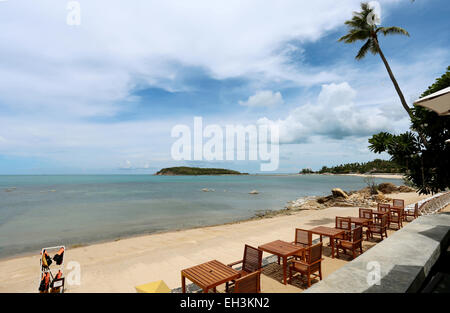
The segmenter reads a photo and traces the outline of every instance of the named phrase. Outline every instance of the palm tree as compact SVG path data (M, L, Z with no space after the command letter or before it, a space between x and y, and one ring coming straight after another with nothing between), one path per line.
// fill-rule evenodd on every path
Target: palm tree
M397 82L387 61L380 47L378 39L378 34L382 34L385 36L393 34L399 34L409 36L409 33L404 29L396 26L388 27L379 27L372 23L368 22L369 15L373 15L373 9L366 3L361 3L361 12L354 12L351 20L347 20L345 23L349 28L348 33L337 41L342 41L345 43L353 43L360 40L362 41L366 41L359 51L355 58L359 60L363 59L369 50L374 55L379 54L383 62L403 106L411 118L413 117L410 109Z

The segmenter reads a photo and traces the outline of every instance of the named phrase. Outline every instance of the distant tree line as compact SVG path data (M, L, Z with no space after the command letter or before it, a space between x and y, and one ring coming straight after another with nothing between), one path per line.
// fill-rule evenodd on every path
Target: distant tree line
M227 169L217 168L209 168L187 167L172 167L170 168L164 168L157 172L156 175L169 175L167 176L174 175L247 175L247 173L241 173L237 171Z
M320 170L316 172L309 168L302 169L300 172L302 174L307 174L316 173L320 174L327 173L339 174L362 173L402 173L401 167L394 162L387 160L376 159L368 162L358 163L359 162L342 164L340 165L331 167L323 166Z

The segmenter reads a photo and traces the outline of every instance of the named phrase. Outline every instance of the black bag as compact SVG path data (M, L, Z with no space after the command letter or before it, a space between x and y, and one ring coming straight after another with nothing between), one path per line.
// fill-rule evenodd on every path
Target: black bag
M48 267L52 264L52 260L48 254L45 255L45 256L47 263Z
M62 254L56 254L53 258L53 260L57 263L55 264L60 265L62 264L64 252L60 253Z

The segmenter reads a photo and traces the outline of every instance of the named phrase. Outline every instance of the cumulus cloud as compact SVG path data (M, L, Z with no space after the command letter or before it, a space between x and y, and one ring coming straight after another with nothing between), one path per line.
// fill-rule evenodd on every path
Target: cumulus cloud
M334 83L323 85L316 102L303 105L298 107L291 111L287 117L283 119L273 120L265 117L258 120L258 123L278 126L280 133L280 143L285 144L303 143L309 141L314 136L321 136L334 139L342 139L348 137L366 137L383 130L391 130L395 119L389 116L380 108L372 106L359 106L354 103L356 92L347 82L337 84Z
M254 95L250 96L246 101L239 101L239 104L243 106L254 107L268 107L280 105L284 103L282 96L280 92L275 92L268 90L262 90L264 91L259 91Z

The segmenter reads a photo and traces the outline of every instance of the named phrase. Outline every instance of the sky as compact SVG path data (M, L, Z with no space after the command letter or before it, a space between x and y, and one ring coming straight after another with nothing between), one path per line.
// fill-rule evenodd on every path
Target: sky
M188 0L182 1L120 0L0 0L0 174L134 174L153 173L162 167L179 166L223 167L253 173L260 172L260 161L205 161L173 160L171 148L176 139L170 135L173 127L181 124L193 127L194 117L202 117L204 125L277 125L280 132L280 154L279 173L293 173L305 168L319 169L324 165L330 166L350 162L363 162L389 156L370 153L367 140L372 134L382 131L399 133L408 130L408 119L380 58L371 54L359 62L354 57L362 43L347 45L336 40L347 32L344 23L360 5L360 1L319 0L315 1L291 0L268 1L258 0L234 1ZM391 66L409 105L450 66L449 5L447 0L379 0L382 26L400 26L409 31L410 37L396 35L380 38L380 45ZM74 3L79 5L79 25L67 21L75 15Z

